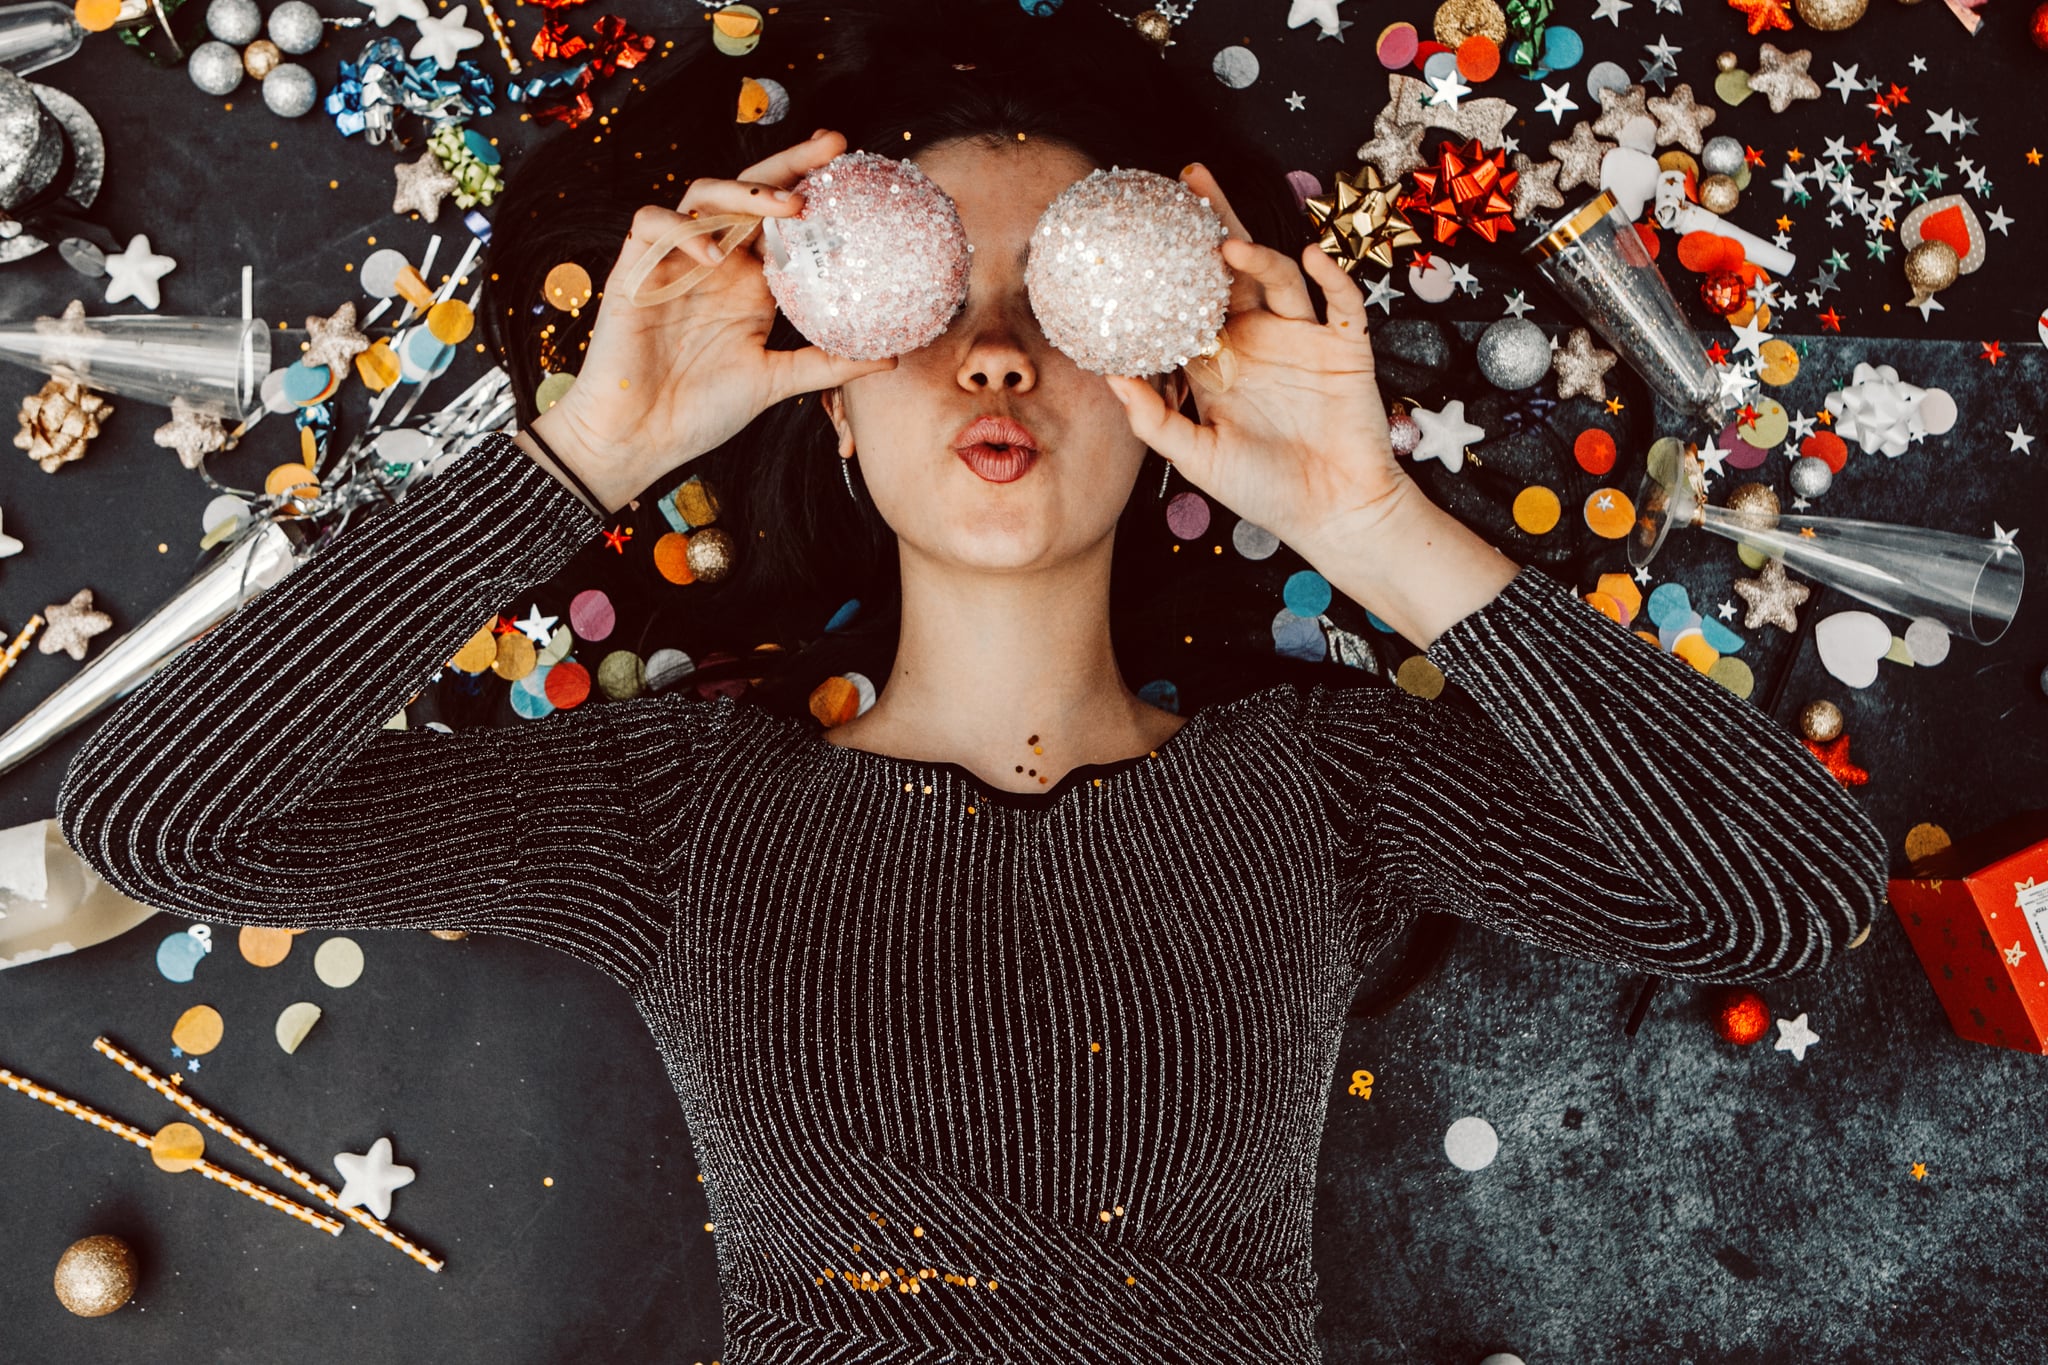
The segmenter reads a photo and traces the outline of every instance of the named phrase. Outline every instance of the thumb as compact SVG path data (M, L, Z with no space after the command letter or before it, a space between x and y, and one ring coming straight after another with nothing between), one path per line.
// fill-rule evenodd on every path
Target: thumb
M1170 463L1180 467L1186 461L1198 459L1200 454L1195 441L1196 428L1185 416L1170 410L1164 398L1150 385L1140 380L1124 376L1106 376L1107 383L1122 405L1133 434ZM1184 468L1183 472L1194 478L1193 472Z
M869 374L885 372L896 368L898 361L894 355L871 360L856 360L827 351L815 345L793 351L767 353L777 358L778 382L775 386L779 401L783 398L828 389Z

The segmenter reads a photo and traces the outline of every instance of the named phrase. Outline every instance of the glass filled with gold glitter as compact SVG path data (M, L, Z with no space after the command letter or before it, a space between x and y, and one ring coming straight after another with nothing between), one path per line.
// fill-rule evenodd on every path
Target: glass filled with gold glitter
M2018 611L2024 580L2023 557L2007 535L1981 538L1928 528L1841 518L1781 514L1776 493L1762 483L1738 485L1722 507L1708 504L1698 447L1666 436L1652 445L1636 501L1637 519L1627 544L1631 565L1645 568L1657 555L1672 529L1696 527L1738 543L1798 574L1878 608L1914 620L1931 620L1958 638L1989 646L2001 637Z
M1604 191L1563 218L1524 252L1551 284L1662 398L1685 413L1718 422L1730 410L1716 373L1632 222L1617 205L1612 192Z

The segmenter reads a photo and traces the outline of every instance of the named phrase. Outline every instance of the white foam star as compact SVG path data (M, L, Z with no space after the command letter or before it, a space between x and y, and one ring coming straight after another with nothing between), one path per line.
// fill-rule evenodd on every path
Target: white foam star
M1807 1026L1807 1014L1803 1012L1793 1020L1776 1020L1780 1035L1774 1046L1776 1050L1788 1050L1793 1052L1796 1060L1803 1061L1806 1048L1818 1042L1820 1037Z
M104 258L108 283L106 302L111 303L133 297L145 308L153 310L159 307L161 300L158 281L177 266L173 258L152 252L147 234L135 234L123 252L108 254Z

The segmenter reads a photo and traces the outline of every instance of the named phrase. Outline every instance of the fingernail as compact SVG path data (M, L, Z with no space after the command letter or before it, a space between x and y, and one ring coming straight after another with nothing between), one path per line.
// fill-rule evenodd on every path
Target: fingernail
M1181 178L1185 178L1200 167L1200 163L1188 163L1180 173Z
M811 140L817 140L826 134L829 130L824 128L820 128L811 135Z
M784 202L789 202L793 200L795 196L793 191L786 189L779 189L773 192L773 196L777 201Z

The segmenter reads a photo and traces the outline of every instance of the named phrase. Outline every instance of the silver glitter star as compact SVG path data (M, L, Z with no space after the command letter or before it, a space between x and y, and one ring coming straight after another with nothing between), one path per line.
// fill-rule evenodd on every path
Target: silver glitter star
M437 220L443 197L459 189L459 182L443 168L432 151L427 151L418 161L410 163L399 162L394 165L397 187L392 207L394 213L418 212L425 221L431 223Z
M1565 345L1553 353L1552 362L1558 378L1558 396L1561 400L1582 394L1597 402L1604 402L1607 395L1603 375L1619 361L1617 355L1594 346L1590 331L1582 326L1569 332Z
M351 358L369 348L369 339L356 327L356 303L350 301L345 303L330 317L307 316L305 323L311 340L301 359L306 365L323 367L333 372L343 372Z
M46 624L37 642L39 651L48 654L62 650L75 661L83 660L90 639L112 627L111 616L93 609L93 594L91 588L82 588L66 602L48 605L43 610Z
M196 408L180 395L172 398L172 420L154 430L154 444L177 451L183 465L189 469L197 469L207 454L229 447L230 442L221 419L213 414Z

